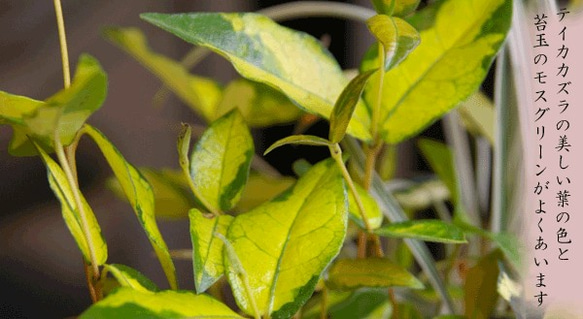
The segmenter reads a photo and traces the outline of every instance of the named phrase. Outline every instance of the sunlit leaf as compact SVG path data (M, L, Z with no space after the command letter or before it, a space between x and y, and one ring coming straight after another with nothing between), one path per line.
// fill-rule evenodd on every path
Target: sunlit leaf
M345 259L339 260L332 265L328 272L328 277L327 286L333 289L353 289L363 287L407 287L417 289L425 287L418 279L401 266L396 264L385 258L369 258L367 259Z
M122 287L106 297L106 298L93 305L78 318L83 319L120 318L129 319L154 318L195 318L199 319L208 318L235 319L244 319L222 303L206 295L197 295L193 293L185 291L171 291L153 292L137 291L130 288Z
M318 40L304 33L288 29L259 14L251 13L196 13L174 14L147 13L140 15L143 19L193 44L202 46L220 54L229 60L241 75L251 80L264 83L281 91L299 106L309 112L318 114L326 118L330 115L334 104L347 82L337 62ZM363 103L359 103L348 129L348 133L362 139L369 139L369 117Z
M183 179L179 171L168 170L168 169L159 170L147 168L140 168L139 171L151 185L155 199L155 212L156 218L175 219L186 219L188 216L188 210L193 207L195 203L188 191L186 180L178 182L176 177ZM121 200L127 200L124 192L121 186L115 177L112 177L107 180L107 185Z
M35 147L30 142L28 135L47 151L52 150L56 129L59 133L59 139L64 146L69 145L90 115L100 108L106 96L107 88L107 77L97 60L88 55L82 55L79 59L75 75L70 87L60 91L43 102L20 96L13 95L0 91L0 124L7 124L12 126L14 131L9 147L10 154L18 156L32 156L37 154Z
M152 281L136 270L130 267L124 265L118 264L107 264L103 266L117 281L122 287L128 287L138 291L145 292L156 292L160 290Z
M223 258L223 242L215 237L215 233L217 233L225 235L228 227L231 223L234 217L228 215L212 216L204 216L198 209L193 209L189 211L190 225L190 231L193 250L193 266L196 291L199 294L205 291L221 277L224 273Z
M174 264L171 258L166 244L158 228L155 217L155 213L154 196L150 185L134 166L128 163L115 146L98 130L86 124L84 130L95 142L100 149L120 184L126 196L146 234L151 243L165 273L169 283L173 289L177 289L177 282Z
M358 75L352 79L342 92L337 100L330 116L329 140L333 143L338 143L343 139L354 111L360 99L360 96L370 76L376 72L376 70L371 70Z
M217 107L215 115L217 118L225 114L234 108L238 108L248 125L252 127L263 127L291 122L297 119L302 113L287 97L278 91L264 84L247 80L242 78L233 81L224 89L223 96Z
M49 184L61 204L62 214L66 224L81 251L86 262L91 265L92 260L86 237L83 231L83 224L81 216L76 204L75 198L65 173L61 168L41 147L37 147L39 153L47 168L47 173ZM81 193L80 198L83 205L89 230L89 239L93 244L97 265L101 265L106 262L108 255L108 251L106 243L102 235L100 227L91 208Z
M161 80L164 84L190 107L207 121L210 122L217 118L216 113L216 106L220 100L221 96L221 89L217 83L212 80L190 74L186 68L179 63L167 57L152 51L148 46L147 40L142 32L136 28L111 28L105 29L104 34L106 38L126 52L147 68Z
M330 146L331 142L323 138L311 135L292 135L281 139L275 142L268 148L266 150L263 155L265 155L277 148L285 145L292 144L306 145L315 146Z
M271 314L271 318L290 318L311 295L322 272L331 261L339 252L343 242L346 230L346 213L347 207L344 183L341 175L333 161L329 160L315 165L308 173L299 179L295 186L269 202L262 205L247 213L237 216L228 230L227 237L240 261L240 266L246 270L251 296L247 295L244 284L230 261L226 258L227 275L239 307L247 313L253 315L251 300L255 300L259 310L259 315Z
M477 90L485 77L492 61L503 42L510 26L512 12L512 0L471 0L459 2L458 0L441 0L430 4L408 20L420 33L421 43L402 63L386 73L383 82L383 94L380 120L382 137L388 143L398 143L420 132ZM375 100L377 88L373 86L375 81L371 81L365 90L364 97L370 103ZM366 70L378 67L379 62L371 59L363 61L362 69Z
M383 14L401 17L408 15L414 11L418 6L421 0L372 0L374 7L378 13Z
M466 275L466 280L464 285L465 295L464 299L465 305L465 310L464 314L469 318L482 319L490 318L498 299L497 287L498 273L499 275L498 261L502 259L502 254L500 250L496 250L481 258L475 266L469 269Z
M295 179L290 177L273 177L256 172L251 172L249 178L239 202L236 207L239 212L246 212L260 205L261 204L270 200L290 187L294 184Z
M385 72L399 64L420 44L420 38L419 34L415 28L405 21L399 18L391 17L381 14L372 17L367 21L367 25L370 31L384 48L385 56ZM373 50L378 50L378 47L373 47Z
M478 91L470 96L466 101L462 102L461 106L459 109L459 113L468 131L475 135L486 137L492 146L494 143L494 130L495 112L493 104L490 100L484 93Z
M355 184L356 189L359 196L364 207L369 225L372 229L376 229L380 227L383 221L384 216L374 198L363 188L359 185ZM353 194L349 191L349 210L350 214L349 217L354 221L362 228L365 228L364 220L363 222L361 214Z
M464 235L463 231L455 225L443 222L443 221L435 219L436 220L416 220L394 223L392 223L375 231L378 235L397 238L412 238L427 241L456 244L467 242Z
M254 147L253 140L242 116L237 110L233 110L217 120L205 131L192 152L190 159L190 176L199 194L214 211L227 211L234 207L240 198L248 177L252 157L254 153Z

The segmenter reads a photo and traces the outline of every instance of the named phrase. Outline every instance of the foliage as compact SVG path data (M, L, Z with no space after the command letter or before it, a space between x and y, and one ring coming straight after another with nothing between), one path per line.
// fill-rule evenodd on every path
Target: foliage
M505 38L510 25L512 4L511 0L439 0L418 10L419 0L373 0L377 13L364 21L377 41L363 58L358 75L348 78L328 50L310 35L281 26L268 17L255 13L143 13L142 19L194 45L215 52L230 61L242 77L223 87L213 80L189 73L188 67L149 49L145 35L136 28L108 27L103 36L141 63L209 125L191 149L192 129L185 123L177 143L180 170L159 170L133 167L101 132L85 122L103 104L108 79L94 57L82 55L72 84L43 102L0 91L0 123L12 126L14 134L9 151L15 155L39 155L47 168L49 184L62 205L63 217L90 270L88 280L94 303L80 318L120 317L277 318L328 316L335 318L404 318L439 315L442 309L451 315L463 313L467 318L486 318L496 311L498 262L518 259L505 234L494 234L467 222L452 152L438 141L419 140L420 149L441 181L436 184L410 182L406 190L389 190L391 174L381 174L389 180L382 180L376 170L394 162L394 145L411 138L465 101L464 122L472 134L485 136L494 143L486 96L476 94ZM97 144L117 179L109 182L111 188L131 205L166 275L171 290L161 290L136 269L108 262L107 247L95 216L79 189L73 155L82 135L87 135ZM310 135L292 135L276 142L264 152L282 152L281 145L294 144L327 147L331 157L312 166L304 163L299 178L274 176L251 166L258 157L250 129L297 121L308 114L330 120L328 138ZM156 217L183 220L190 225L195 293L179 290L173 259L157 225ZM467 273L455 273L454 263L474 263L462 245L472 245L481 240L492 240L502 248L482 257ZM436 263L423 240L438 243L447 256ZM415 211L433 209L439 218L416 219ZM121 287L106 292L103 285L109 273ZM235 303L217 292L229 285ZM437 186L447 190L447 197L430 195ZM462 287L466 294L461 296L449 293ZM453 220L445 200L455 208ZM422 272L411 261L416 258ZM55 151L57 162L49 155ZM484 293L493 298L480 299ZM485 271L487 276L472 275Z

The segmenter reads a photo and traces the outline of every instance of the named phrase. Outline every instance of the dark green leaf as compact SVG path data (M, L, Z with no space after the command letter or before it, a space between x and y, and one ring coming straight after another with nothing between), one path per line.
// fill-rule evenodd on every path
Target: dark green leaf
M331 305L329 310L330 318L335 319L390 319L392 315L392 307L389 301L389 297L386 290L372 289L358 289L347 299L341 301L343 302ZM329 293L332 294L334 290Z
M497 285L498 273L499 275L498 261L502 259L502 254L500 250L496 250L481 258L475 266L469 269L466 275L466 280L464 285L465 295L465 316L474 319L485 319L490 318L498 300Z
M407 287L417 289L424 288L424 285L414 276L405 269L385 258L370 258L366 259L347 259L339 260L329 269L328 278L326 285L333 289L347 290L364 287Z

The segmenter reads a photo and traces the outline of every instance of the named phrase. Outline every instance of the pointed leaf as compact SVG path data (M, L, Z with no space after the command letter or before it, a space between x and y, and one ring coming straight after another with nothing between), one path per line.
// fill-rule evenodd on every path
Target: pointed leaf
M459 109L459 113L463 122L470 133L479 136L485 136L492 146L494 143L494 124L496 116L493 103L489 99L484 93L478 91L472 95L465 101L464 101Z
M177 282L174 264L171 258L166 244L158 228L155 217L155 213L154 196L150 185L134 166L128 163L115 146L98 130L89 125L85 125L84 130L94 141L100 149L120 184L126 196L146 234L151 243L165 273L169 283L173 289L177 289Z
M400 17L406 16L415 11L419 4L421 0L372 0L375 9L378 13L383 14Z
M252 127L263 127L292 122L298 118L302 113L287 97L278 91L264 84L241 78L233 81L224 89L223 96L216 110L216 116L217 118L225 114L234 108L238 108L248 125Z
M244 319L222 303L206 295L196 295L190 292L184 291L164 291L155 293L153 292L137 291L130 288L122 287L106 297L106 298L93 305L78 318L83 319L119 318L130 319L153 318L194 318L198 319L209 318L234 319Z
M418 220L395 223L385 226L375 231L378 235L397 238L411 238L434 242L448 243L452 244L467 243L463 231L455 225L446 223L437 219L435 220Z
M236 207L239 212L246 212L272 199L290 187L295 183L295 179L290 177L273 177L256 172L251 172L247 184L240 200Z
M337 62L318 40L304 33L282 27L266 17L253 13L205 13L171 14L148 13L140 15L143 19L193 44L206 47L228 59L242 76L251 80L264 83L281 91L299 106L309 112L318 114L327 118L331 112L334 104L347 82ZM370 121L364 104L360 103L348 128L348 133L362 139L370 140L369 129Z
M344 89L337 100L330 116L329 140L333 143L338 143L343 139L354 111L360 99L360 97L365 85L372 74L373 74L378 70L371 70L360 74L350 81L348 85Z
M396 264L385 258L369 258L367 259L347 259L339 260L329 269L328 276L327 286L333 289L353 289L363 287L407 287L416 289L420 289L424 287L422 283L404 268Z
M346 230L346 200L345 189L342 177L333 161L327 160L316 165L298 181L296 185L273 200L235 218L227 233L227 237L240 261L242 268L246 270L246 275L252 296L246 294L242 280L229 259L225 258L228 278L239 307L247 313L254 316L250 300L256 301L261 316L271 314L271 318L290 318L311 295L322 272L331 261L339 252L343 242Z
M234 217L228 215L212 216L204 216L203 213L196 209L189 210L191 240L193 248L193 266L196 291L199 294L204 292L222 276L224 272L223 261L223 242L216 237L214 233L217 233L225 235L228 227L231 223Z
M381 123L381 134L386 143L398 143L422 130L476 91L486 75L492 61L503 42L510 26L512 9L512 0L469 0L461 3L456 0L442 0L433 3L417 13L409 21L420 33L421 43L401 64L387 72L384 76ZM373 102L378 90L371 81L364 94L365 100ZM378 66L379 62L368 60L363 62L362 70L367 70Z
M363 188L359 185L355 183L355 186L363 205L366 213L369 225L371 229L375 229L379 228L382 224L384 216L374 198ZM361 228L365 229L365 225L353 194L349 191L349 210L350 214L349 217L358 224Z
M50 186L61 204L62 214L66 224L81 251L86 262L90 265L92 260L86 237L83 231L82 220L71 188L64 172L58 164L41 148L37 147L39 153L47 168L47 173ZM101 232L100 227L91 208L82 194L79 195L85 211L89 228L89 236L95 250L95 254L98 265L102 265L106 262L108 254L107 246Z
M323 138L317 136L309 135L293 135L279 140L272 144L264 153L264 155L268 154L275 149L282 146L290 144L295 144L315 146L330 146L331 142Z
M118 264L107 264L103 267L107 269L122 287L128 287L134 290L144 292L156 292L160 290L153 282L138 271L130 267L124 265Z
M481 258L479 262L473 267L469 269L466 275L466 280L464 284L465 298L464 296L465 306L465 316L469 318L482 319L490 318L498 299L497 287L498 273L499 275L498 261L502 259L502 254L500 250L496 250Z
M202 116L207 122L211 122L217 118L216 113L216 106L220 100L221 96L221 88L217 83L210 79L192 75L186 68L179 63L163 55L153 52L148 46L147 40L141 30L134 28L117 28L112 27L105 29L104 34L106 38L126 52L147 68L154 74L173 92L184 102L198 114Z
M96 59L88 55L82 55L79 60L74 78L69 88L60 91L43 102L30 99L25 97L12 95L0 91L0 124L9 124L14 128L13 137L10 143L9 150L10 154L18 156L32 156L37 154L35 147L31 143L27 136L31 137L47 151L52 150L55 131L59 130L59 137L63 145L69 145L90 115L100 108L106 96L107 88L107 77Z
M385 55L385 71L389 70L402 62L420 43L420 36L416 29L404 20L395 17L391 17L381 14L372 17L367 21L367 25L370 31L384 48Z
M227 211L234 207L240 198L248 177L252 157L254 153L254 147L253 140L242 116L237 110L233 110L217 120L206 130L196 145L190 157L190 176L198 193L214 211Z

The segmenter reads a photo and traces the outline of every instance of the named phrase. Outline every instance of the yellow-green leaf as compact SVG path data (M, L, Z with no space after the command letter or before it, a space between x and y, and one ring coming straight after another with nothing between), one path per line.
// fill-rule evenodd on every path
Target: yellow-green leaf
M175 268L166 244L158 228L155 217L155 211L154 196L150 185L135 167L128 163L115 146L98 130L89 125L85 125L84 130L95 142L100 149L120 184L126 196L146 234L151 243L165 273L169 283L173 289L177 289L177 282Z
M29 137L31 138L46 150L52 150L56 129L59 133L59 139L63 145L69 145L90 115L100 108L106 96L107 88L107 77L97 60L88 55L82 55L79 60L75 74L70 87L60 91L43 102L20 96L11 95L0 91L0 124L8 124L12 126L14 131L9 147L10 154L18 156L32 156L37 154L35 147L30 142Z
M91 319L114 318L132 319L153 318L165 319L170 318L194 318L198 319L209 318L232 319L244 319L222 303L206 295L197 295L193 293L185 291L170 291L154 292L138 291L126 287L122 287L106 297L106 298L93 305L78 318L83 319Z
M495 55L501 46L509 29L512 13L512 0L507 0L441 0L433 3L417 13L409 21L420 33L421 43L402 63L387 72L384 77L381 122L381 134L386 143L397 143L416 134L439 118L477 90L486 75ZM366 101L373 101L378 89L372 85L374 81L370 81L364 95ZM378 61L365 60L361 69L366 70L379 66Z
M271 318L290 318L311 295L322 272L331 261L340 251L346 231L346 213L347 207L344 182L338 169L330 159L316 165L299 180L295 186L269 202L262 205L247 213L237 216L227 232L227 237L240 261L240 266L245 270L251 296L247 294L244 284L235 266L225 257L227 276L238 304L247 314L254 315L251 300L255 301L260 313L255 315L264 316L270 314Z
M296 179L289 177L273 177L256 172L251 172L247 184L240 200L236 207L239 212L246 212L272 199L293 185Z
M418 6L421 0L372 0L375 9L378 13L383 14L395 16L402 17L406 16L413 12Z
M136 270L130 267L124 265L118 264L107 264L103 266L115 279L121 287L128 287L134 290L144 292L156 292L160 290L152 281Z
M496 116L495 115L494 105L484 93L478 91L470 96L466 101L462 102L461 106L459 109L459 113L463 122L470 133L487 138L491 145L494 145L494 124Z
M376 70L370 70L358 75L349 82L340 95L337 100L330 116L329 140L333 143L338 143L343 139L355 109L360 99L360 96L370 76L376 72Z
M355 184L356 189L364 207L368 221L369 225L371 229L375 229L379 228L382 224L383 220L383 214L375 200L366 190L359 185ZM349 191L349 210L350 214L349 217L358 224L361 228L365 229L365 225L353 194Z
M502 254L500 250L496 250L481 258L476 265L469 269L465 279L464 288L465 293L464 298L465 309L464 313L467 318L482 319L490 318L498 300L497 283L499 271L498 263L502 258Z
M234 108L238 108L248 125L252 127L263 127L292 122L298 118L302 113L286 96L266 85L242 78L233 81L224 89L223 96L218 104L215 115L217 118L225 114Z
M155 197L155 212L156 218L173 219L184 219L188 218L188 211L196 204L188 190L188 185L186 179L182 176L181 172L167 169L158 170L147 168L139 168L140 173L144 176L151 186ZM128 201L121 186L115 177L112 177L107 180L107 185L120 199Z
M389 224L375 231L375 233L382 236L398 238L411 238L434 242L448 243L452 244L467 243L466 239L462 230L453 224L446 223L440 220L434 219L436 220L414 220Z
M92 261L91 255L87 241L89 239L92 243L98 265L104 264L107 259L108 252L106 243L102 235L100 227L91 208L81 193L80 198L86 214L87 224L89 227L89 238L87 239L83 231L82 220L71 188L64 172L61 168L41 147L37 147L38 151L46 166L49 184L61 204L62 212L63 217L68 228L82 253L85 260L90 265Z
M193 248L193 263L194 277L196 292L200 294L204 292L222 276L224 272L223 259L223 242L216 237L214 233L225 235L228 227L231 223L234 217L228 215L212 216L206 216L196 208L189 211L191 240Z
M367 21L367 25L370 31L384 48L385 56L385 71L390 69L396 66L404 60L420 43L420 38L419 34L415 28L405 21L399 18L391 17L381 14L372 17ZM373 50L378 50L375 46Z
M292 135L281 139L275 142L268 148L266 150L263 155L265 155L277 148L285 145L292 144L306 145L315 146L329 146L333 143L325 139L317 136L309 135Z
M392 262L385 258L369 258L367 259L345 259L339 260L333 264L328 273L328 277L327 286L333 289L347 290L364 287L407 287L415 289L421 289L425 286L414 276L401 266Z
M211 206L209 208L215 211L227 211L234 207L240 198L249 174L250 165L254 150L253 140L241 114L235 109L217 120L205 131L193 150L190 159L190 176L199 196L204 197L204 202Z
M266 84L281 91L299 106L309 112L318 114L326 118L330 115L334 104L347 82L337 62L318 40L304 33L288 29L277 24L265 16L253 13L196 13L174 14L147 13L140 15L143 19L193 44L206 47L228 59L242 76L248 79ZM348 133L362 139L370 139L369 129L370 121L367 111L363 103L359 103L348 129Z
M208 122L211 122L217 118L216 113L216 107L221 98L221 88L215 81L190 74L186 68L179 63L163 55L153 52L148 46L147 40L142 32L136 28L115 28L111 27L106 29L104 32L105 37L130 55L147 68L154 74L173 92L185 103Z

